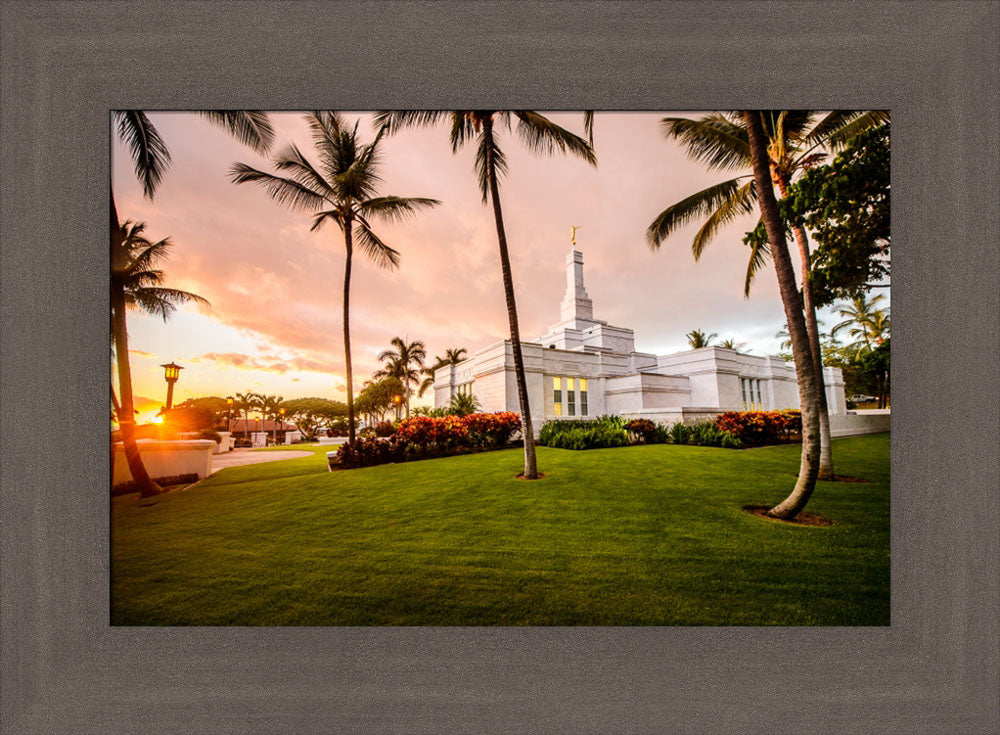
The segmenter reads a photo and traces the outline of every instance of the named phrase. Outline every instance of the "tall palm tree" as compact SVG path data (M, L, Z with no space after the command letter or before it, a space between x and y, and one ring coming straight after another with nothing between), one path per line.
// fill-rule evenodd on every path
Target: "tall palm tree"
M372 227L371 220L401 221L415 215L419 210L441 204L437 200L425 198L404 198L391 195L378 197L376 189L380 183L378 149L384 129L380 129L371 143L363 145L357 138L357 124L349 127L337 112L317 111L305 115L320 163L318 168L292 143L278 152L272 163L279 173L264 172L242 163L235 163L231 170L231 179L235 184L258 183L278 204L310 213L313 217L312 231L317 230L329 221L337 225L343 235L346 254L343 285L343 335L345 358L349 435L350 442L356 439L350 337L350 280L355 242L364 254L381 267L396 268L399 262L399 253L380 239Z
M740 113L713 113L697 119L665 118L661 122L665 136L682 141L689 155L714 170L741 170L746 172L696 193L664 210L647 229L647 240L655 250L669 234L682 225L705 218L693 241L692 250L696 260L721 227L753 211L757 193L750 168L750 155L746 128ZM840 148L859 133L888 121L888 113L881 111L833 111L819 118L815 112L798 110L776 110L762 112L761 123L765 132L771 184L784 196L793 177L803 170L818 163L825 157L824 148ZM817 387L821 413L821 479L833 476L827 403L823 381L820 339L809 276L810 264L809 244L804 227L796 226L792 228L799 251L805 319L810 338L810 356L818 373ZM755 247L751 252L745 283L746 297L757 271L768 262L768 247Z
M819 471L820 455L819 437L820 429L819 405L816 378L818 371L811 357L810 339L805 323L802 301L797 287L795 274L785 238L785 230L770 181L770 169L767 151L767 141L759 112L745 110L743 115L747 132L751 163L758 194L758 208L767 233L791 340L797 375L802 422L802 447L800 468L796 483L790 495L778 505L770 509L769 514L777 518L792 519L802 510L814 490Z
M435 356L434 362L431 366L424 368L422 372L426 376L419 387L418 396L423 396L427 389L432 387L435 379L434 375L437 370L448 365L457 365L465 360L466 348L448 348L444 357Z
M412 393L412 386L417 384L423 371L426 354L426 348L422 341L407 342L398 336L391 339L391 348L382 352L378 357L379 361L393 366L394 372L390 375L399 379L404 386L405 408L405 417L410 418L410 400ZM389 377L390 373L381 374L381 370L374 374L378 377Z
M453 152L475 139L476 147L475 168L483 203L491 200L500 251L501 273L506 302L524 440L524 479L537 479L538 475L534 440L519 331L517 311L506 235L499 193L499 180L507 171L506 159L497 141L497 130L511 131L513 122L517 134L531 152L551 154L569 152L596 166L596 158L592 145L593 115L585 114L584 123L590 142L566 130L535 111L458 110L454 111L391 111L377 113L376 123L389 126L392 131L406 127L432 125L445 120L450 122L450 139Z
M170 162L170 154L165 142L146 114L139 110L117 110L111 112L111 120L118 138L126 145L132 158L136 175L142 185L144 194L149 199L153 199L156 190ZM273 131L266 113L257 111L219 110L206 110L199 113L224 129L241 142L262 153L267 151L273 139ZM112 187L109 187L110 245L113 254L124 249L124 232L121 226ZM126 455L131 454L130 467L134 478L148 493L154 491L153 485L144 481L140 481L138 477L148 478L136 445L133 440L131 450L126 445ZM129 379L127 402L132 405L131 384ZM126 401L123 388L122 403Z
M707 335L700 329L696 329L686 334L689 344L692 349L697 349L710 346L712 341L718 335L714 333Z
M126 313L129 309L162 316L165 322L177 305L192 302L208 303L205 299L192 293L163 286L164 274L158 267L168 254L171 244L168 238L152 243L144 236L144 224L125 221L116 227L116 237L112 240L118 244L111 251L111 334L114 346L121 397L117 414L125 455L133 479L139 487L142 497L161 493L161 489L150 477L141 459L135 437L135 414L129 358Z

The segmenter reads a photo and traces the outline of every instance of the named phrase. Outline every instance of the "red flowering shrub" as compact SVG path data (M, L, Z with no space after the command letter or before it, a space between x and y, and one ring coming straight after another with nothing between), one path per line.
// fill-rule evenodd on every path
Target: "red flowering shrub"
M434 417L419 416L401 421L396 430L396 436L400 441L408 443L425 444L432 442L440 442L462 444L466 440L467 430L462 418L456 416Z
M395 431L393 424L387 421L382 421L374 426L375 437L388 437L393 435Z
M628 432L636 437L640 438L646 443L652 443L656 436L657 425L649 419L638 418L630 420L626 423L625 427Z
M477 413L465 415L462 420L467 429L469 441L476 446L484 448L502 447L509 443L514 434L520 429L520 417L518 413L510 412L499 412L497 413Z
M520 414L508 412L491 414L470 414L463 417L449 415L442 417L415 416L400 422L389 439L362 438L341 445L338 450L338 466L344 469L462 454L481 449L501 448L507 445L520 426Z
M771 444L793 440L797 435L801 435L801 412L795 408L778 411L752 411L728 412L718 415L713 422L719 430L728 432L745 443L756 445Z

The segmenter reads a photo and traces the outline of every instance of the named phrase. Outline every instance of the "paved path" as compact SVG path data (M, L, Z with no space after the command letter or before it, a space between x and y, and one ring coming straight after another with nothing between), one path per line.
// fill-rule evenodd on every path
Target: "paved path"
M212 456L212 465L211 474L228 467L238 466L307 457L311 456L315 453L309 451L293 450L257 451L249 449L235 449L227 453Z

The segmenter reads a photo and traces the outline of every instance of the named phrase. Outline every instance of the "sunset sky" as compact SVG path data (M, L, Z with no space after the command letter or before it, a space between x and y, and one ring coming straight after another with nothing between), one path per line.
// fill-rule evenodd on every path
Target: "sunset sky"
M128 316L134 391L141 421L149 419L166 399L161 363L175 361L184 367L173 400L250 390L292 398L308 395L345 400L341 313L344 237L334 226L310 233L311 216L276 205L258 185L229 183L228 171L236 160L272 171L267 159L240 145L205 119L192 113L149 113L171 152L172 163L153 201L144 198L127 154L116 140L112 153L113 187L120 217L144 222L150 239L169 237L175 246L164 266L167 285L201 294L212 306L179 309L168 322L131 311ZM597 318L635 329L637 350L660 353L686 349L685 332L698 328L743 342L755 355L777 352L784 318L772 267L761 274L748 301L742 295L748 251L740 238L754 223L752 216L721 233L696 263L690 251L695 225L679 231L655 254L646 246L645 229L663 208L727 176L709 173L661 135L658 120L669 113L597 113L595 128L596 169L575 158L534 156L512 135L500 139L511 169L501 188L522 336L532 340L558 320L570 226L578 224L577 245L584 255L586 284ZM376 357L394 336L425 341L429 359L454 346L473 352L504 337L508 331L492 212L482 203L473 171L473 146L452 155L446 127L404 131L384 142L381 194L432 197L444 203L404 224L380 224L375 231L402 254L400 269L388 272L357 256L352 278L351 321L355 384L358 388L378 365ZM300 113L273 113L278 148L291 141L315 161L310 138ZM582 135L581 113L553 113L555 121ZM372 138L371 117L351 113L365 142ZM827 314L819 315L828 329L835 321Z

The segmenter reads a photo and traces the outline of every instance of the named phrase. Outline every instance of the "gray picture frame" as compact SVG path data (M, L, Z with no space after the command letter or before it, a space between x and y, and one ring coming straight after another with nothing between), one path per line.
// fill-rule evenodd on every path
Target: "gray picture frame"
M993 2L472 2L4 2L0 14L2 160L0 268L2 593L0 727L4 733L616 732L743 733L995 733L1000 730L998 697L998 418L998 61L1000 5ZM452 108L487 99L495 106L546 109L889 108L893 116L893 256L892 625L879 628L140 628L109 626L107 192L109 177L109 109L294 108Z

